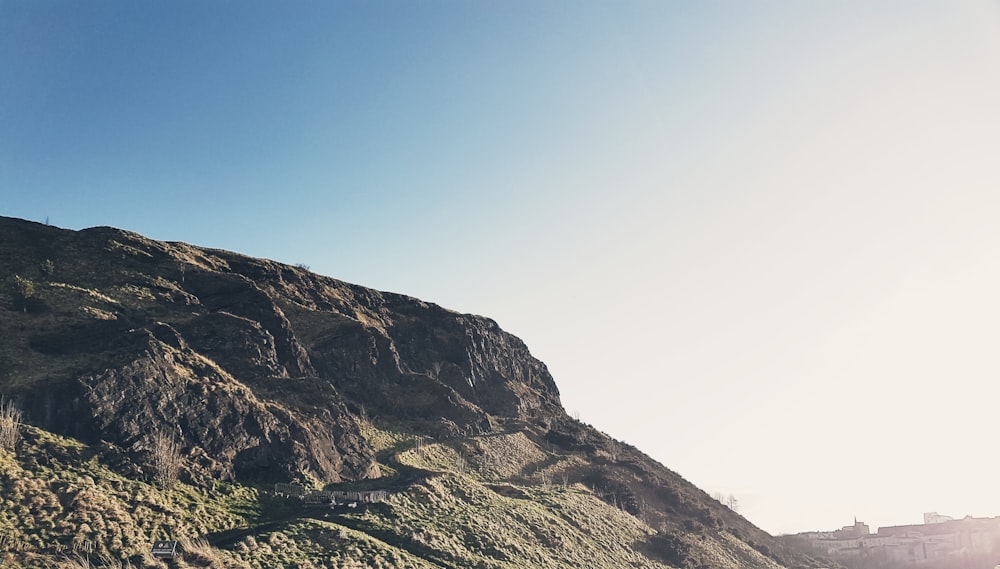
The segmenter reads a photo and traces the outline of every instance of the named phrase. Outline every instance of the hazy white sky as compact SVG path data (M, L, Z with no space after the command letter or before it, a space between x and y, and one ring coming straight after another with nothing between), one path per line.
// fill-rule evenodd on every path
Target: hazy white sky
M568 409L611 435L636 445L705 490L736 494L748 519L774 533L837 528L858 518L874 526L919 523L924 510L953 515L1000 515L995 438L1000 329L1000 4L994 1L425 2L387 5L362 2L271 4L0 2L0 213L75 228L103 225L310 266L317 272L495 318L550 366Z

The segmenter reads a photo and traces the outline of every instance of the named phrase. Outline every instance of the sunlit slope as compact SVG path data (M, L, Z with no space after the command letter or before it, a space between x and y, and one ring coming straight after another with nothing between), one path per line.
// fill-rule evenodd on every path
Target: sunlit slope
M25 436L13 453L5 455L5 530L23 559L88 547L101 554L137 556L158 536L206 537L233 561L268 566L267 556L282 551L302 562L377 564L429 563L449 567L579 566L587 559L602 566L757 567L798 564L774 539L640 451L566 415L552 376L521 341L482 316L457 313L411 297L364 288L281 263L178 243L160 242L109 227L72 231L0 217L0 326L0 393L24 411ZM390 484L393 492L387 503L330 518L268 496L274 482L319 488L333 484ZM110 501L114 524L73 522L72 508L99 501L76 499L69 487L89 478ZM136 508L158 495L152 517ZM357 538L357 550L371 557L337 546ZM232 504L218 492L236 492L239 504Z
M379 453L390 464L382 465L387 476L365 482L368 488L390 488L388 501L355 509L308 505L296 498L274 497L268 488L222 483L206 488L179 482L166 489L142 479L125 477L108 464L105 450L28 427L13 451L0 451L0 483L4 506L0 513L0 534L6 553L5 564L44 568L88 552L92 559L124 560L136 567L163 565L148 556L153 539L183 539L189 550L181 566L281 567L468 567L499 568L532 567L780 567L730 534L701 528L682 534L653 528L642 518L617 507L585 484L551 481L551 474L566 466L583 464L583 457L546 451L521 434L462 438L444 444L404 433L367 428L376 444L393 443ZM529 459L498 467L497 458L512 459L519 455Z

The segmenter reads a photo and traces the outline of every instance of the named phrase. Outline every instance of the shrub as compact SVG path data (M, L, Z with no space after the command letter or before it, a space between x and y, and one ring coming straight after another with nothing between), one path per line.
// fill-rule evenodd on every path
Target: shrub
M10 288L17 307L26 313L30 311L35 312L41 310L44 306L39 296L35 282L30 279L15 274L10 281Z
M0 448L11 450L13 449L19 437L19 431L22 420L22 412L11 401L0 398Z
M155 474L155 481L161 488L169 488L177 482L183 460L181 452L181 446L173 436L164 432L158 432L153 437L152 454L152 462Z

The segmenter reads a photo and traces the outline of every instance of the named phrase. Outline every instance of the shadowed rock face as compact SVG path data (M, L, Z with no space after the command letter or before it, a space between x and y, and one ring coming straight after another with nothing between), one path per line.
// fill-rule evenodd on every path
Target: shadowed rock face
M283 264L177 243L157 242L129 232L108 228L71 231L0 217L0 275L19 275L35 284L29 303L5 282L0 323L6 346L0 353L0 389L19 398L33 423L90 442L112 442L140 462L149 451L154 432L166 432L179 439L203 476L265 480L308 478L326 481L369 477L376 472L373 454L358 430L357 411L425 422L428 428L456 434L486 431L511 420L547 423L562 413L556 388L544 365L532 357L523 343L486 318L452 312L413 298L366 289Z
M157 438L165 435L181 443L187 480L197 483L217 479L332 482L374 477L379 471L373 451L360 431L365 418L374 417L444 437L506 432L569 457L557 467L565 483L582 483L600 498L636 516L658 532L643 545L646 554L677 567L778 567L780 543L643 453L565 415L548 369L516 338L485 317L456 313L414 298L367 289L276 262L177 243L158 242L112 227L70 231L0 216L0 394L14 398L30 424L91 443L103 461L132 478L151 477Z

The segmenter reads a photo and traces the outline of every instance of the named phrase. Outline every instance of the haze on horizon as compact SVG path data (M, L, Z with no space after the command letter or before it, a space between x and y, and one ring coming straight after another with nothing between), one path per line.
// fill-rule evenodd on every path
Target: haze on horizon
M0 213L77 229L102 224L311 267L316 272L494 318L551 368L567 409L613 436L633 444L707 491L736 495L747 518L772 533L839 528L857 518L873 526L919 523L925 510L959 517L1000 515L995 445L1000 332L1000 4L988 0L861 2L726 1L321 3L151 3L0 0Z

